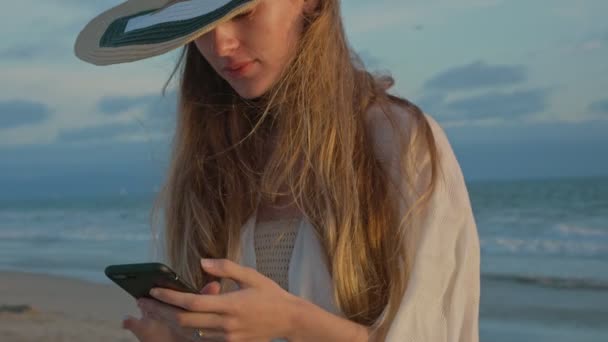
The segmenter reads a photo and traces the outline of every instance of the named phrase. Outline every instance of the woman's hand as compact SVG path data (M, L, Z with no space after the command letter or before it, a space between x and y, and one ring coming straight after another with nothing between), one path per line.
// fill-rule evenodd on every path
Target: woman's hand
M175 342L183 340L173 332L174 331L166 324L162 321L146 315L142 311L142 318L138 319L133 317L126 318L123 322L123 328L131 331L140 342L159 342L163 341L170 342Z
M192 333L186 336L186 332L169 326L166 322L151 314L145 312L140 306L141 317L140 319L130 316L129 316L123 320L123 328L132 332L140 342L156 342L189 341L193 337ZM201 294L214 295L219 294L221 289L219 283L214 281L207 284L200 292Z
M249 267L244 267L226 259L212 260L210 267L202 263L203 270L212 275L224 278L230 278L239 284L240 290L218 295L209 295L191 294L160 288L152 289L150 294L158 300L142 299L138 300L144 312L162 320L168 325L179 331L182 336L190 336L200 328L204 333L203 341L207 339L225 341L262 341L266 342L274 338L289 338L293 331L293 324L292 315L300 301L297 297L284 290L276 283Z

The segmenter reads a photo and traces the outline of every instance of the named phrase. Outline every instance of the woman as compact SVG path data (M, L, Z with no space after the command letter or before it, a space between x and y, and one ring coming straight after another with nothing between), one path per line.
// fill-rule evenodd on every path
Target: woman
M180 69L179 107L169 174L157 203L162 209L166 262L189 282L203 288L200 294L186 294L164 289L151 292L155 300L139 300L143 318L128 317L122 324L141 341L223 340L228 341L267 341L279 338L294 341L478 341L479 275L479 243L475 222L461 170L445 134L435 120L408 101L387 93L394 79L370 75L348 45L341 19L339 0L257 0L226 17L212 29L186 43L172 76ZM202 258L213 263L203 266Z

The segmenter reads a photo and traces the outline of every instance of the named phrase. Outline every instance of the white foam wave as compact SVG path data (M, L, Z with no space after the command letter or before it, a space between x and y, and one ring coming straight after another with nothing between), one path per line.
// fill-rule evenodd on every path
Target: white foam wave
M484 239L481 245L483 249L492 252L492 251L507 252L515 254L551 255L595 256L600 255L608 255L608 242L600 241L578 241L550 239L522 239L502 237L491 239Z
M42 241L145 241L150 240L151 233L123 232L107 232L84 229L80 231L66 232L58 232L48 231L50 232L19 230L0 230L0 240L19 240Z
M585 227L565 224L558 224L555 229L562 234L567 235L573 235L587 237L608 237L608 230L601 230L601 229Z

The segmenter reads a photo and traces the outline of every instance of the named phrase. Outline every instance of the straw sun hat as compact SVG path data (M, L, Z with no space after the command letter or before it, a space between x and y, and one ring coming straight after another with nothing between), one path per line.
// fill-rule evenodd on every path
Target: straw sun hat
M217 25L251 9L260 0L129 0L100 14L90 21L79 34L75 42L74 51L77 57L86 62L96 65L108 65L135 61L159 55L184 45L213 29Z

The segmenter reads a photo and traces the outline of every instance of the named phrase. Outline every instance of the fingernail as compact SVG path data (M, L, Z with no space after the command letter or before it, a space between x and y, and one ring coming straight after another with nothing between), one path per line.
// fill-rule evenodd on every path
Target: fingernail
M201 265L204 267L212 267L213 265L213 260L211 259L202 258L201 261Z

